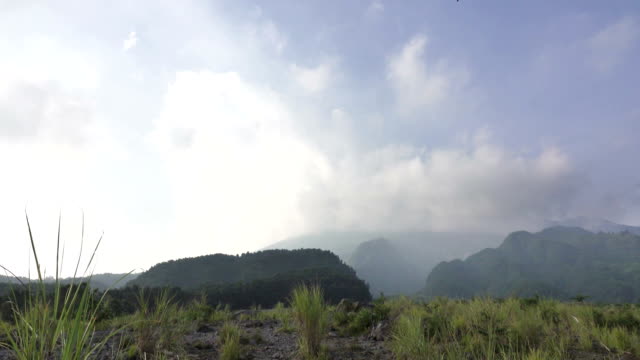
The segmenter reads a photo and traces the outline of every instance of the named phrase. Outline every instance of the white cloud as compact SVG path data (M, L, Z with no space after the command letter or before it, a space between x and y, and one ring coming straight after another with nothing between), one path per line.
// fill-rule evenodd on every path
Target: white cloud
M23 140L27 137L31 140L46 141L78 145L84 143L94 114L94 107L89 96L76 94L61 89L53 82L37 83L13 83L0 90L0 137L9 140Z
M249 84L236 73L192 72L177 72L175 80L168 89L162 111L150 140L162 154L170 180L173 203L175 237L183 238L184 252L175 256L195 255L215 251L235 253L266 245L303 229L304 223L297 210L297 198L306 188L308 178L321 175L327 167L325 157L309 146L292 131L290 113L278 94ZM172 136L175 130L191 129L191 140L189 147L175 146Z
M281 54L286 47L288 42L287 36L280 29L275 22L263 16L261 8L258 6L254 6L250 12L249 17L251 18L251 22L245 25L245 29L248 33L249 38L253 45L254 46L267 48L271 51L276 51L274 53Z
M123 51L127 51L135 47L137 44L138 39L135 31L133 31L128 34L127 38L123 41Z
M456 89L463 85L468 77L465 71L461 70L451 69L446 60L441 59L435 63L427 63L424 55L428 40L425 35L417 35L405 44L399 52L391 56L387 65L387 77L391 84L401 111L408 112L436 105L443 101Z
M101 61L91 54L47 35L24 34L24 38L11 39L11 41L25 42L0 59L0 140L22 140L43 141L78 145L84 142L93 124L95 112L95 93L101 82Z
M636 44L640 36L640 26L635 18L631 17L625 17L614 23L610 24L600 31L595 34L586 42L590 53L590 60L592 65L598 70L604 72L610 71L622 62L625 57Z
M370 18L375 17L384 12L384 4L379 0L373 0L366 9L365 16Z
M407 146L389 146L368 152L334 164L325 180L317 182L301 199L305 218L313 220L316 229L400 230L485 231L507 231L530 227L567 210L570 206L576 183L572 166L566 155L555 148L545 149L536 157L524 157L482 140L480 135L469 148L449 148L428 150Z
M271 21L266 21L262 26L262 33L265 39L273 46L277 53L281 53L287 45L287 39L285 35L281 33L275 24Z
M324 62L315 67L308 68L294 64L291 67L291 71L295 81L302 89L309 93L318 93L324 91L330 84L334 77L334 66L332 62Z

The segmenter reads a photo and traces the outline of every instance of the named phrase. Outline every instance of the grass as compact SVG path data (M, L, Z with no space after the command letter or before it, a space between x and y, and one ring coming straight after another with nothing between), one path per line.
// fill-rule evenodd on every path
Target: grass
M343 311L336 307L332 307L332 322L334 326L342 336L351 336L360 335L370 330L379 323L389 318L390 308L384 297L379 299L375 300L372 307L364 307L356 311Z
M307 359L317 359L323 357L322 341L326 334L328 325L327 312L327 308L325 303L322 289L318 286L313 286L301 285L293 290L291 301L294 317L297 323L299 334L299 347L301 355Z
M198 320L190 319L191 313L174 303L168 291L162 291L152 303L144 294L144 290L140 290L138 297L138 303L139 309L133 317L132 325L134 332L136 346L141 357L152 356L156 358L167 350L175 353L179 353L183 351L183 344L182 339L184 334L194 329Z
M61 218L59 218L57 236L55 282L52 289L46 287L28 216L26 216L32 255L34 259L38 278L34 283L25 284L17 277L25 294L23 303L19 302L14 290L11 305L13 324L2 323L2 329L8 341L2 345L9 349L18 360L46 359L53 356L65 360L86 359L100 352L108 340L118 333L120 329L111 330L100 342L93 338L98 310L106 292L97 299L88 284L81 283L77 275L82 254L82 245L84 241L84 220L82 228L82 239L80 252L71 284L63 286L60 282L62 260L60 256L60 232ZM86 274L92 263L101 241L101 236L91 255L82 278ZM7 268L1 267L12 274Z
M240 359L242 354L241 335L241 331L239 327L235 324L229 321L224 323L219 332L220 346L220 360L236 360Z
M293 323L293 319L292 310L286 307L282 302L278 302L272 311L273 317L280 322L280 326L279 331L286 333L291 333L295 331L295 328Z
M583 303L564 303L543 299L513 299L499 300L479 298L467 301L440 299L427 303L408 303L404 300L390 301L391 313L396 313L389 347L398 359L566 359L571 351L593 351L593 343L598 343L616 353L630 352L637 356L640 352L640 306L601 306Z

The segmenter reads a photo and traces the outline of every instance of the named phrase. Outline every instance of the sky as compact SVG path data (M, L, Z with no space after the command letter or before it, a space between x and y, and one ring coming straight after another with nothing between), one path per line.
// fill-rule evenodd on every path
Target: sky
M634 0L606 1L521 2L453 0L411 1L358 0L346 1L63 1L0 0L0 264L22 275L33 270L25 212L29 217L39 257L49 275L54 272L58 219L61 214L61 246L64 250L64 275L73 270L82 243L85 262L102 234L103 239L90 272L121 272L145 269L160 261L220 252L232 254L254 251L287 237L328 230L506 232L536 228L546 220L580 216L600 217L631 225L640 225L640 98L640 2Z

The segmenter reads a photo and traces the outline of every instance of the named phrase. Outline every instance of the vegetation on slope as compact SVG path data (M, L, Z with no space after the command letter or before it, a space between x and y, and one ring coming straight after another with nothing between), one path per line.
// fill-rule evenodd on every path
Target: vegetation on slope
M290 271L314 268L334 268L340 271L349 272L353 270L346 265L332 252L315 249L301 249L297 250L269 250L243 254L238 256L221 254L217 254L169 261L157 264L127 284L143 287L180 287L184 289L195 289L205 285L223 284L245 282L267 278Z
M338 271L332 268L314 268L278 274L270 278L229 284L205 286L201 290L207 297L210 304L227 304L234 308L248 308L252 306L260 306L264 308L271 308L279 302L285 302L294 288L302 284L310 285L314 284L321 286L324 290L325 302L336 303L345 298L350 298L359 301L369 302L371 298L367 285L361 280L356 277L354 272Z
M640 236L627 233L610 234L606 233L592 233L579 228L555 227L537 233L517 232L510 234L498 248L482 250L463 261L456 260L439 264L428 276L424 293L427 297L444 296L459 298L468 298L479 295L487 295L497 297L542 295L566 300L579 295L587 296L590 301L619 303L640 301Z

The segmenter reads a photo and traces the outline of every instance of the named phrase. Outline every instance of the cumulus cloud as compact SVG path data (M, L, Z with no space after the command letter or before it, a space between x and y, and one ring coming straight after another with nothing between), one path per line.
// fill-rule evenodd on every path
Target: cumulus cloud
M135 31L133 31L128 34L127 38L123 41L123 51L127 51L133 48L137 45L137 39L138 41L137 35Z
M441 59L433 63L426 61L425 52L428 41L427 37L423 35L417 35L408 41L399 52L391 56L387 65L387 77L394 91L398 105L402 111L407 112L434 106L441 102L455 90L465 84L467 77L466 71L451 68L446 59Z
M587 46L590 53L590 57L591 65L598 70L604 72L610 71L622 62L627 54L631 51L636 44L640 36L640 25L635 17L625 17L609 25L591 36L587 42Z
M387 146L334 164L325 179L314 184L312 190L305 193L301 201L305 217L314 221L316 228L394 230L495 231L527 228L568 210L578 184L571 164L567 156L558 149L550 148L533 157L524 157L480 139L467 148L424 149L407 146Z
M334 67L331 62L324 62L315 67L306 67L295 64L291 65L291 71L295 81L302 89L308 93L318 93L324 91L330 84L333 78Z
M328 150L315 148L312 141L294 130L293 121L296 117L282 94L251 84L235 73L181 71L169 86L161 113L148 140L162 157L170 183L173 214L171 237L208 240L204 241L189 240L189 248L174 256L190 256L215 250L232 253L260 247L297 233L327 230L373 230L508 231L536 226L546 219L565 214L571 205L575 191L580 186L568 155L550 146L534 156L525 156L491 143L489 131L482 130L457 147L428 149L406 145L390 145L363 151L350 146L341 152L342 156L329 156ZM330 111L331 126L339 130L342 141L348 143L350 115L343 109L335 108Z
M161 113L149 140L163 157L170 180L175 217L174 228L176 238L207 239L207 241L190 241L189 253L180 255L193 255L216 251L235 253L259 246L264 246L303 229L303 221L297 210L297 198L306 188L308 178L322 174L327 166L325 157L307 144L293 132L290 112L277 93L252 85L235 73L195 72L186 71L177 73L167 91ZM172 133L190 128L190 147L176 146Z
M33 139L37 137L41 140L78 145L83 143L94 112L93 105L89 97L65 91L52 82L38 83L17 82L12 83L0 90L0 138L11 140L23 140L27 138Z

